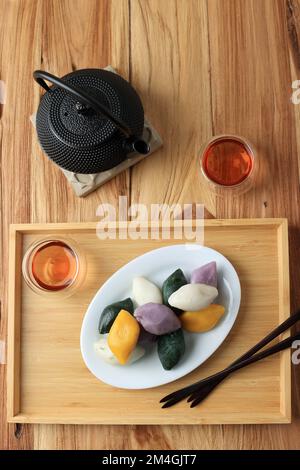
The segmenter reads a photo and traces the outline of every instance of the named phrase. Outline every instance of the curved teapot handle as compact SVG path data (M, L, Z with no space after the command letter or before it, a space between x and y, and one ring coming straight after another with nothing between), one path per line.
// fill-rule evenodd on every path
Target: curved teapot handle
M68 92L78 99L80 103L91 107L95 111L100 113L112 122L125 136L131 140L134 139L132 132L126 124L120 119L112 114L110 110L96 99L92 96L91 96L83 90L74 86L51 74L47 72L39 70L35 70L33 74L35 81L47 91L51 92L50 87L46 84L45 80Z

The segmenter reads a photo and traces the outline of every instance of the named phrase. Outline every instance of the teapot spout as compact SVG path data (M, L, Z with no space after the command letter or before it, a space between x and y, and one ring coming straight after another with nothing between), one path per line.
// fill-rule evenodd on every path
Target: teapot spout
M143 139L134 137L131 137L125 141L125 147L126 153L130 153L135 152L144 155L148 154L150 152L150 148L149 144L145 141Z

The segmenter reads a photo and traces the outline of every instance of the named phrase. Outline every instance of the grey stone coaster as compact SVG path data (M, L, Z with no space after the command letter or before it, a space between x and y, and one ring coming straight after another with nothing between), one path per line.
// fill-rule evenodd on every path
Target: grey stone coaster
M117 175L139 162L149 157L149 156L163 145L162 139L158 133L148 120L146 117L145 120L143 135L143 139L150 145L150 152L146 155L142 155L135 153L128 154L128 157L120 164L109 170L95 174L79 174L68 171L58 166L58 167L64 174L77 196L82 197L86 196ZM35 128L35 115L31 115L30 119ZM110 66L104 68L115 73L117 72Z

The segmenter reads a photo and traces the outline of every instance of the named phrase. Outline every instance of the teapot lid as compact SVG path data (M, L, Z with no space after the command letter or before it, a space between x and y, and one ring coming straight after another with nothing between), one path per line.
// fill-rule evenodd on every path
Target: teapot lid
M60 88L56 88L51 95L48 118L51 129L57 137L64 143L73 147L87 147L97 145L110 137L116 130L116 126L108 119L100 115L90 108L84 108L79 101L71 95ZM80 76L70 77L70 83L86 89L91 94L95 94L98 101L111 110L116 115L120 115L120 106L117 94L110 86L106 84L105 89L105 95L102 90L103 88L97 79L95 80L89 75L78 75Z

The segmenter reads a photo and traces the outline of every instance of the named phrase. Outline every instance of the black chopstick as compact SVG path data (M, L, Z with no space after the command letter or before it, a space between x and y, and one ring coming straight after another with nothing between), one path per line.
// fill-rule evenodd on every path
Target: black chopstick
M175 404L183 399L187 397L194 392L200 393L200 388L204 399L218 383L226 377L217 380L215 377L215 382L212 382L208 385L207 379L217 376L214 373L214 375L183 388L176 391L164 397L160 401L161 403L165 402L162 408L166 408ZM295 313L273 330L265 337L240 357L229 366L230 367L250 357L275 338L282 333L288 329L298 321L300 320L300 310Z
M254 355L227 368L217 374L218 378L222 379L226 377L230 374L238 370L251 364L259 361L267 357L284 350L288 348L292 345L294 341L300 340L300 332L294 335L289 337L284 340L279 342L273 346L255 354ZM191 408L195 406L201 401L201 397L195 398L191 404ZM212 378L207 378L207 384L209 384L211 380L215 380Z
M300 310L295 313L273 330L265 337L245 353L230 365L233 365L251 356L275 338L280 334L284 332L300 319ZM174 398L179 398L182 394L182 398L179 400L186 398L189 394L198 389L200 385L203 385L203 382L207 379L203 379L195 383L174 392L161 399L160 402L165 402Z
M292 315L286 320L276 328L268 335L247 352L231 364L229 367L238 363L250 357L276 337L285 331L296 323L300 320L300 311L299 311ZM205 385L201 386L195 391L190 395L187 401L190 402L197 398L197 404L204 400L212 391L216 387L227 377L225 376L220 379L216 379Z

